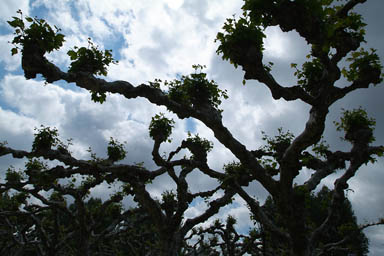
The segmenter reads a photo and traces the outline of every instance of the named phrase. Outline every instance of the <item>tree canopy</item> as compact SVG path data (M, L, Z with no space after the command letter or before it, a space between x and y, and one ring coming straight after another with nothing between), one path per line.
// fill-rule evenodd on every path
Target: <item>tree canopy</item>
M16 255L34 254L39 255L100 255L149 252L147 255L199 255L208 249L207 255L241 255L246 252L253 255L267 255L274 254L300 256L356 253L363 256L367 251L367 241L361 231L370 226L384 224L384 219L358 226L346 194L350 181L362 166L383 156L384 146L376 145L374 133L375 122L363 108L344 110L335 128L344 133L343 139L351 144L349 151L331 150L323 138L326 119L333 104L358 89L364 89L380 84L383 78L381 61L374 49L367 50L362 47L365 37L363 17L352 10L366 0L333 1L329 0L244 0L242 15L227 19L216 38L218 55L244 71L244 81L255 80L266 86L275 100L300 101L309 106L309 117L302 132L296 136L280 127L276 136L263 135L264 146L256 149L248 149L245 143L238 140L224 124L221 103L230 96L219 84L209 78L203 65L193 65L194 72L168 81L158 79L138 85L123 80L109 81L100 77L108 75L108 65L117 63L110 50L102 50L89 39L87 47L75 47L67 52L71 63L66 71L45 57L47 53L60 50L66 38L60 29L39 18L25 17L21 11L8 23L14 30L12 55L21 54L21 65L26 79L35 79L40 74L46 83L61 81L89 91L92 101L102 104L108 100L107 94L119 94L127 100L139 97L146 98L152 104L164 107L180 119L192 118L200 121L214 134L215 138L233 154L237 161L227 163L220 169L213 169L206 158L213 147L212 143L198 134L191 133L169 152L160 153L161 146L172 140L172 131L177 120L170 119L163 112L152 117L148 132L153 142L152 157L156 167L152 169L141 163L124 164L119 161L126 159L125 145L112 137L106 146L107 158L100 157L90 151L92 159L79 159L71 151L72 141L64 142L56 128L42 126L36 130L31 150L18 150L4 142L0 144L0 155L26 160L25 167L20 171L10 166L0 184L1 199L0 207L2 243L5 253ZM265 29L277 25L283 32L295 31L307 42L311 50L302 66L292 63L297 81L292 85L280 84L273 76L273 63L263 63ZM224 224L219 219L211 228L197 228L232 202L236 194L245 201L255 224L248 234L239 234L234 227L236 220L229 216ZM198 192L191 192L189 179L195 172L217 180L217 186ZM154 197L148 189L149 184L157 180L166 175L175 183L176 189L163 191L161 198ZM119 188L104 201L90 197L92 189L102 184L117 184ZM256 182L270 194L264 206L246 190ZM206 209L191 217L185 214L195 200L206 200ZM337 171L341 174L335 180L332 192L324 188L318 194L314 193L326 179ZM303 172L309 170L312 174L303 184L296 184L295 179ZM137 208L124 208L122 201L131 196L137 204ZM335 82L344 78L349 84L340 88ZM209 241L205 240L205 235L211 236Z

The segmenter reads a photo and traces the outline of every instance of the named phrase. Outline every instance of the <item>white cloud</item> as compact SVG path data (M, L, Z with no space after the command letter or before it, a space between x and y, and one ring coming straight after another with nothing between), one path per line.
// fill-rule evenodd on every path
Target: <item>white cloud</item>
M282 32L279 27L275 26L276 27L270 27L265 30L266 37L264 40L265 54L272 57L279 58L287 58L292 57L289 55L293 52L288 49L292 48L292 43L287 34Z
M12 107L19 109L22 114L30 117L40 122L48 125L58 123L65 115L65 110L63 105L60 101L59 94L62 89L48 85L44 88L42 82L38 82L31 80L25 80L24 77L18 76L6 76L2 83L2 94L6 102Z
M21 63L20 58L11 55L11 50L14 46L9 43L13 40L13 36L12 34L9 34L5 35L0 35L0 49L2 49L0 52L0 63L3 62L6 71L14 71L18 68L19 68ZM21 56L19 55L21 54L17 55L15 56Z
M5 110L0 107L0 120L3 120L0 123L0 134L2 134L2 139L13 137L14 138L18 136L23 136L23 137L31 135L33 131L33 127L39 126L39 122L34 119L21 115L9 110ZM9 143L14 143L14 142L7 139Z
M12 15L13 16L20 16L15 12L19 10L22 10L24 14L28 15L29 13L29 1L27 0L13 0L11 1L1 1L0 4L0 26L8 26L8 24L4 24L6 21L11 20Z

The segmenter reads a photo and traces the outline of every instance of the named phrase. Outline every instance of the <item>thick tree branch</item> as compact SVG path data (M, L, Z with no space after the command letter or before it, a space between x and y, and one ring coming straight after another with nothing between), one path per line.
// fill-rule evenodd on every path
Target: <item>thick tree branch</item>
M255 79L264 84L268 87L271 92L273 99L277 100L282 98L287 101L293 101L299 99L311 105L315 104L315 99L306 92L304 91L302 87L298 86L299 85L288 87L284 87L277 83L271 74L265 70L260 71L258 70L250 71L252 70L246 70L245 79Z
M291 190L292 186L293 179L299 174L299 170L301 169L301 165L299 161L299 157L301 154L301 152L310 146L316 144L320 140L325 128L325 119L328 112L328 107L312 107L309 118L306 124L304 131L300 135L295 138L291 144L286 150L281 161L280 174L281 174L280 181L285 192L286 193Z
M333 90L334 92L332 96L332 101L334 102L342 98L349 93L358 89L367 88L368 88L371 83L372 83L376 84L380 82L380 79L381 71L377 69L373 69L366 70L365 74L364 72L364 77L362 77L358 80L354 81L351 85L343 88L336 88L336 86Z
M349 2L345 4L342 8L337 11L336 16L343 18L347 16L349 11L353 9L357 4L366 2L368 0L350 0Z
M328 159L325 161L315 158L311 161L317 162L312 165L307 166L315 171L308 180L304 183L309 191L313 191L320 183L322 179L333 173L337 169L345 168L345 162L351 159L351 153L341 152L342 151L330 152L330 151L326 153Z
M62 178L69 177L74 174L92 175L96 177L102 175L107 175L107 178L112 180L116 178L122 181L128 182L130 181L139 179L145 181L152 179L164 173L167 169L163 168L152 171L146 170L145 168L134 165L112 164L108 160L106 161L102 160L98 162L82 160L78 160L67 154L63 154L58 150L53 149L41 150L38 152L30 152L19 150L15 150L11 148L2 146L0 149L0 156L11 154L16 158L23 158L42 157L51 160L58 160L71 167L69 169L62 166L57 166L49 170L51 177ZM79 168L72 168L77 167Z
M252 156L250 152L246 150L245 146L235 139L225 126L222 125L220 112L210 105L192 107L180 104L170 99L167 94L156 88L143 84L135 87L128 82L120 81L108 82L102 79L97 78L90 74L82 72L72 73L66 73L61 71L58 67L51 63L43 56L35 54L25 54L23 57L23 68L27 78L33 78L38 74L42 74L46 78L47 82L52 82L60 80L64 80L68 82L73 82L80 87L91 91L117 93L122 95L128 99L139 97L144 97L154 104L167 107L167 109L177 114L179 118L183 118L192 117L196 118L204 123L213 130L215 137L223 144L250 169L255 171L255 178L264 185L268 191L272 192L276 190L273 179L266 174L266 172Z

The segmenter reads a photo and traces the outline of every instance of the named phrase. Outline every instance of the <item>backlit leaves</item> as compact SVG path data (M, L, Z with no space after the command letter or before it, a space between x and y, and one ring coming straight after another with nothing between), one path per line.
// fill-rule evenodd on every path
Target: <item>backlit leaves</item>
M80 47L75 46L73 50L69 50L67 53L72 61L69 68L68 72L88 72L96 75L100 75L107 76L107 67L111 64L117 64L118 62L113 58L112 54L112 50L106 50L102 51L92 42L90 38L88 38L88 47ZM97 101L96 97L94 101Z
M172 141L168 137L171 135L173 127L175 122L171 119L166 118L163 113L159 113L161 114L156 114L152 119L149 126L149 133L151 138L155 140L159 140L161 142L168 140L168 142Z
M203 104L208 104L212 106L218 110L218 106L222 103L222 98L227 99L228 97L226 91L219 89L218 85L215 81L207 79L207 74L201 71L206 66L198 65L192 65L196 72L186 76L182 76L181 79L176 79L172 81L165 81L164 85L168 86L168 94L171 99L181 104L192 106L190 107L205 105Z
M362 139L362 134L356 134L360 131L365 130L371 134L368 134L369 138L367 138L369 142L373 142L375 139L373 135L373 131L376 123L375 119L368 117L367 113L364 109L360 107L360 108L352 110L343 110L342 115L339 121L334 122L338 131L345 131L345 139L352 142Z
M64 39L64 35L60 33L60 29L56 27L52 28L44 19L33 18L27 16L25 19L27 23L31 23L27 26L25 24L21 10L16 13L20 14L20 18L18 17L12 17L13 20L7 21L9 25L15 29L15 36L11 43L15 46L11 51L12 55L17 54L20 49L19 47L20 45L23 52L27 48L37 48L40 53L43 54L46 52L52 52L53 50L57 50L63 45Z
M120 143L116 140L111 137L107 148L107 151L109 159L116 161L122 160L125 158L126 154L126 152L124 148L124 145Z
M380 77L381 71L383 67L382 67L379 56L377 54L375 49L371 49L368 51L362 48L358 51L352 52L349 58L347 58L347 61L350 62L348 69L344 67L342 71L343 76L347 78L348 81L352 81L361 80L366 78L366 76L371 76L376 75L376 81L374 81L374 84L378 84L382 81L382 77Z

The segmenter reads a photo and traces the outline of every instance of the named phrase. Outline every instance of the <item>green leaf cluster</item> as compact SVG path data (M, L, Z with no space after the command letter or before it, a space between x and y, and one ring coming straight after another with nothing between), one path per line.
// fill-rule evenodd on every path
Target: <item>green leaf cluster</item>
M32 176L37 172L44 171L42 170L47 170L47 168L46 164L45 164L36 158L32 158L28 160L29 161L25 164L26 170L27 171L25 171L28 176Z
M326 152L329 151L329 144L328 144L323 140L322 140L312 146L312 151L315 152L316 156L319 157L323 156L324 157L326 156Z
M95 102L97 102L101 104L105 102L106 100L106 94L105 92L91 91L91 100Z
M28 16L25 18L26 22L30 23L29 26L26 26L21 9L16 12L20 14L20 18L18 17L13 17L12 16L13 20L7 21L9 25L15 29L15 36L12 42L11 42L15 47L11 49L12 56L13 55L17 54L19 50L19 45L21 45L23 51L27 48L35 48L37 47L41 54L48 53L54 50L58 50L63 44L64 40L64 35L60 33L60 29L54 26L54 30L44 19L33 18Z
M346 59L350 64L348 69L344 67L341 72L343 76L347 78L347 80L352 82L360 79L364 79L367 75L371 76L375 74L378 76L374 84L382 83L382 77L380 77L381 71L383 67L381 64L380 59L376 52L376 50L371 48L369 52L363 48L358 51L352 52L350 57Z
M265 38L265 34L263 32L263 28L258 24L257 24L247 17L240 17L237 21L235 17L227 19L223 27L224 32L219 32L216 37L215 42L221 42L216 52L218 54L222 54L222 60L229 60L236 68L241 62L242 56L244 52L250 49L250 47L255 47L260 54L264 50L263 43L263 39Z
M161 194L162 199L161 206L161 207L165 212L168 216L172 215L176 209L178 203L176 197L176 195L174 191L170 190L171 191L166 191Z
M225 174L226 174L222 180L220 180L221 184L224 186L230 186L236 181L239 185L246 186L249 184L249 180L250 180L248 171L240 162L236 162L234 161L224 165L224 170Z
M61 202L66 203L64 196L60 193L56 191L53 191L50 196L49 199L57 202Z
M266 134L262 130L262 136L263 134L262 140L267 143L259 149L266 153L266 156L258 160L259 162L266 170L271 176L278 175L279 161L282 157L285 151L290 145L293 139L294 139L294 135L290 131L284 132L281 126L278 130L278 135L271 137Z
M68 72L85 72L90 73L96 75L100 75L107 76L107 67L111 64L117 64L118 62L113 58L112 54L112 50L107 50L101 51L88 37L88 47L80 47L75 46L73 50L69 50L67 53L71 60L72 61L68 70ZM95 102L104 103L106 99L106 93L99 91L91 91L91 99Z
M152 119L149 126L149 134L152 139L161 141L162 142L166 141L171 142L169 138L171 134L175 123L173 119L169 119L165 117L163 113L159 113L161 114L156 114Z
M98 47L92 42L90 38L88 38L88 47L80 47L75 46L73 50L70 50L66 53L69 55L72 62L71 63L68 72L88 72L92 74L107 76L107 68L111 63L115 64L119 63L112 57L112 50L106 50L102 51L98 49Z
M52 149L50 148L58 145L62 143L61 142L58 137L59 136L57 128L53 128L41 126L40 130L36 128L34 129L38 131L34 135L34 140L32 146L32 151L35 152L41 150L45 150Z
M125 151L124 146L124 145L111 137L107 148L107 151L109 159L116 161L123 160L125 157L127 152Z
M298 84L306 91L311 94L315 96L318 92L318 91L321 86L319 83L323 77L324 67L320 60L318 58L314 58L310 61L304 62L301 70L298 69L296 63L291 63L291 67L295 69L294 75L298 78Z
M197 148L202 151L207 153L211 151L213 147L213 143L210 141L206 139L202 138L197 134L193 136L192 135L189 131L188 133L188 137L185 141L194 147Z
M17 171L12 168L8 168L8 170L6 172L5 179L7 183L14 185L20 184L23 178L23 177L22 173Z
M176 79L172 81L165 81L165 85L169 87L168 94L169 98L181 104L192 106L204 104L209 104L218 110L218 106L222 103L221 98L227 99L228 97L226 91L219 89L218 85L215 81L207 79L207 74L200 71L206 66L198 65L192 65L196 72L186 76L182 76L180 80Z
M335 14L342 9L344 5L337 5L331 6L327 4L324 8L324 17L330 21L334 22L328 26L328 38L332 38L337 40L337 32L342 31L347 32L360 42L364 41L365 30L364 28L367 24L363 22L363 19L361 15L351 11L349 11L347 16L339 17Z
M36 158L29 158L25 165L25 172L29 177L32 183L33 181L34 186L40 186L45 189L48 190L50 189L52 184L55 183L57 179L48 171L48 166L43 162Z
M153 82L151 81L148 82L151 87L153 88L160 89L161 84L162 80L160 79L155 79Z
M5 209L11 211L17 211L22 203L20 200L15 200L15 196L17 196L17 194L11 194L10 196L10 193L5 192L0 194L0 209L3 210Z
M361 134L355 134L362 130L370 131L368 142L373 142L375 139L373 133L376 123L375 119L369 117L366 111L361 107L357 109L349 110L343 110L342 115L339 122L335 121L334 123L336 126L337 131L345 131L345 139L349 141L354 142L361 138Z
M282 127L278 128L278 135L274 136L273 138L268 136L262 130L262 136L263 134L262 140L266 142L267 143L266 145L262 147L262 149L268 152L279 153L283 153L288 147L291 143L294 138L294 135L290 131L284 132L282 128L280 128Z

